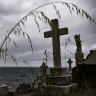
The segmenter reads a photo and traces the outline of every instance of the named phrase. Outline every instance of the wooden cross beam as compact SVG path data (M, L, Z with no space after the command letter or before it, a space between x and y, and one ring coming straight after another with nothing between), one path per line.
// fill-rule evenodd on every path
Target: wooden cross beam
M52 37L53 47L53 54L54 64L54 68L61 68L61 59L60 46L60 41L59 36L62 35L68 34L68 28L64 28L60 29L59 28L58 20L56 19L52 20L51 19L52 31L50 31L44 32L44 37L47 38Z
M62 29L58 29L58 35L63 35L68 34L68 28L60 28ZM53 37L52 32L53 31L48 31L44 33L44 37L46 38L51 37Z

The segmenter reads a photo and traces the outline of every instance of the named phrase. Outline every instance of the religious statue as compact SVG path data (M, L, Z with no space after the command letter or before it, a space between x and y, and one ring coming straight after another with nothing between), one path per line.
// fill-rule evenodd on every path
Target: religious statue
M82 46L80 38L80 33L79 35L75 34L77 35L74 35L74 37L76 44L77 47L75 55L76 65L77 67L78 63L79 65L81 61L84 60L84 54L82 52L82 47L80 46Z
M40 65L41 70L41 74L42 76L46 76L46 69L49 67L45 64L44 60L41 66Z
M76 42L77 50L77 51L81 51L81 48L82 44L81 46L80 34L79 35L75 35L74 38Z

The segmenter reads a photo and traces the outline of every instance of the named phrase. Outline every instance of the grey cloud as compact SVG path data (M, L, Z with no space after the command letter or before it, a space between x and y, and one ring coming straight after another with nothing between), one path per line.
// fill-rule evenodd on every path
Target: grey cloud
M82 20L82 18L78 16L70 15L68 14L68 16L65 16L63 15L61 20L60 21L60 28L64 27L68 27L69 29L69 34L60 38L61 40L61 49L62 61L64 65L64 57L65 53L64 48L64 40L68 37L70 36L72 42L71 43L69 46L69 48L73 53L74 56L75 51L76 51L76 47L74 37L75 34L81 34L82 45L84 49L83 50L85 57L86 57L89 52L92 48L93 45L96 44L96 25L92 23L89 23L84 17ZM34 50L33 54L32 54L30 46L27 41L25 38L25 40L21 40L21 37L15 39L16 40L18 45L19 45L18 48L14 48L13 45L9 44L9 48L12 53L17 59L17 61L21 63L22 60L25 60L31 63L32 65L33 63L38 64L33 66L36 66L41 65L37 63L41 63L43 58L45 58L43 52L44 54L44 50L46 49L51 52L52 52L52 38L50 38L46 39L38 36L36 32L38 30L34 30L38 27L34 27L34 24L32 25L29 23L30 26L33 26L32 29L28 27L26 30L29 31L29 33L31 37L33 42L33 46ZM5 5L0 6L1 8L2 16L6 14L7 15L17 15L21 16L22 13L26 14L26 11L30 9L34 8L40 4L45 4L43 3L49 2L49 0L45 1L46 0L40 1L38 0L34 1L30 0L31 3L33 4L31 8L29 8L24 11L23 7L21 6L18 7L19 3L22 5L26 2L26 4L28 0L17 0L17 2L11 6L10 5L8 10L7 11ZM93 17L94 12L92 12L91 11L95 9L96 9L93 2L95 2L95 0L89 1L88 2L90 3L83 4L88 0L82 0L80 4L82 4L83 8L87 7L87 9L89 8L88 12L90 13L90 11L92 14ZM13 22L16 23L13 21L11 24L10 21L11 20L9 17L9 21L5 21L5 20L1 18L2 19L2 23L1 24L8 26L10 22L9 29L11 25L13 25ZM40 22L41 28L42 30L40 31L44 32L45 30L48 31L50 30L47 25L41 24ZM48 57L48 59L49 65L53 64L53 60L52 55ZM50 10L50 13L46 13L48 14L50 18L55 18L58 16L52 16L53 10ZM67 60L69 57L72 58L74 61L74 57L67 52ZM8 59L8 63L11 63L10 59L9 61ZM14 36L12 34L13 40L14 38ZM66 14L67 14L66 12L62 14ZM5 27L5 30L9 28L7 28ZM61 11L65 11L63 10L61 9ZM32 30L33 32L32 34L31 32ZM42 32L42 34L40 36L44 34ZM92 8L92 10L91 10L90 8ZM13 5L14 5L14 9L13 6ZM96 18L95 15L94 17ZM13 10L11 9L13 8ZM4 31L3 29L2 31ZM95 14L96 16L96 13ZM5 17L6 19L6 16Z
M87 7L87 3L91 8L96 8L96 0L90 0L92 1L84 0L83 1L84 3ZM90 10L91 10L91 9L90 8Z
M26 9L26 5L24 8L23 4L27 2L28 4L28 2L32 3L34 3L32 1L30 2L30 0L26 1L27 0L17 0L17 2L11 3L11 1L9 5L3 4L5 3L0 2L0 14L3 15L14 15L12 14L17 15L22 14L30 9L27 7Z
M0 6L0 14L3 15L14 14L21 13L21 12L18 6L14 5L7 6L3 6L5 5L1 3Z
M28 12L39 6L39 5L45 3L43 2L47 2L50 0L45 1L41 1L41 2L37 0L33 1L34 0L14 0L16 1L12 3L10 2L11 3L7 5L3 3L6 3L1 1L0 4L0 14L3 15L14 15L12 14L16 15L19 14L17 15L22 14ZM28 4L29 2L30 6L24 6L24 4Z

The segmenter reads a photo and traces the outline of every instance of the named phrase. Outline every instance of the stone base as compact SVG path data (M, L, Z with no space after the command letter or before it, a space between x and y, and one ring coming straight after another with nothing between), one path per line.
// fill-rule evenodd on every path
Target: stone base
M72 89L77 87L77 84L71 84L66 86L62 86L50 85L46 85L42 86L41 91L42 89L42 96L64 96L68 94Z
M46 77L46 85L59 85L60 86L61 85L62 86L71 84L71 75L68 75L64 76L50 76Z
M80 61L84 60L84 54L82 52L78 52L76 53L75 53L76 65L77 66L80 62Z
M34 89L38 88L42 85L46 85L46 77L43 77L39 79L35 81L34 81L33 85Z
M62 76L66 75L67 71L66 72L66 68L51 68L50 70L51 76Z
M96 64L89 64L91 65L85 64L81 64L83 65L78 65L77 67L73 68L72 73L72 81L79 84L79 85L83 85L86 84L91 87L95 87L96 88L95 84L96 86Z
M0 86L0 96L8 96L9 92L8 87L7 85L2 85L4 86Z

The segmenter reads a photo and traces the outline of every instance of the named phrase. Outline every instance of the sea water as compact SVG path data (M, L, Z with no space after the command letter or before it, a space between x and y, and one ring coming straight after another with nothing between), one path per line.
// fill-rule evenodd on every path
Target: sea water
M39 67L0 67L0 77L3 77L4 81L4 84L8 85L10 88L15 90L19 85L19 84L26 83L30 83L34 81L37 77L38 76L42 75L41 74L40 69ZM49 69L51 68L48 68L47 71L47 73L49 73Z

